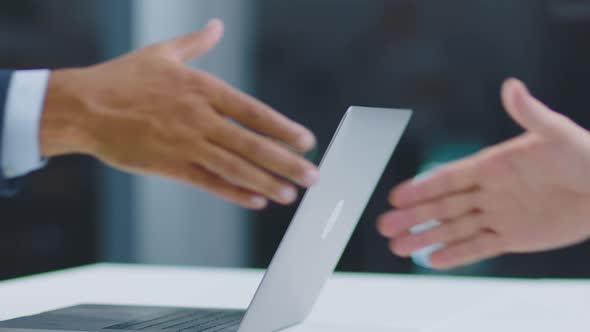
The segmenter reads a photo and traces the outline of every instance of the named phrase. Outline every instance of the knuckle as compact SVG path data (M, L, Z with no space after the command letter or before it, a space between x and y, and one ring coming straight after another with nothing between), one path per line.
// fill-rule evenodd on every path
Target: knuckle
M476 210L481 209L485 201L482 197L482 193L479 191L469 195L468 199L468 203L470 208L470 212Z
M273 178L269 175L265 175L265 182L264 186L266 190L267 193L275 197L280 197L283 189L285 186L278 180Z
M165 131L160 128L154 128L148 132L145 132L141 137L143 144L149 143L152 144L156 144L171 152L176 156L176 153L180 153L184 152L183 150L186 146L186 141L184 135L177 133L179 132L174 130L177 128L172 127L170 128L174 129L169 132Z
M423 236L427 243L435 243L440 242L444 243L448 241L447 240L445 226L440 226L430 231L420 234L417 235L419 236Z
M256 158L262 156L266 150L267 147L265 142L258 138L255 138L251 139L247 139L243 140L244 142L246 152L251 156Z
M274 196L280 192L280 184L269 174L261 170L246 163L242 170L242 179L246 179L242 182L247 182L247 187L256 192L269 196Z
M291 157L288 162L288 174L292 177L300 177L304 176L306 171L308 167L307 164L296 157Z
M254 123L258 123L264 120L262 112L256 107L254 105L250 105L246 103L242 103L239 112L241 112L244 117L248 118L249 121Z
M227 108L231 108L236 107L232 104L234 99L229 89L222 88L220 87L216 87L217 90L218 88L218 98L219 98L218 102L223 109Z
M515 167L513 162L515 158L513 157L517 157L516 151L507 151L505 152L497 152L492 154L489 158L488 162L486 163L487 167L487 175L491 178L504 176L508 172Z
M464 193L466 194L462 194L456 198L454 203L455 209L456 210L460 213L466 212L474 208L475 204L475 200L474 196L476 196L472 193Z
M225 129L222 122L211 119L210 121L200 121L197 125L202 132L209 137L214 137L220 140L225 140L229 137L225 134Z
M225 159L223 162L225 170L225 172L233 177L233 178L244 179L247 177L248 173L242 162L236 161L232 161Z
M186 176L190 183L195 184L193 185L201 186L207 188L211 187L213 184L213 180L210 178L204 177L201 175L195 172L188 172L188 174L186 174Z
M425 206L419 207L409 210L407 214L408 218L412 220L412 222L417 222L415 223L426 221L429 219L431 219L434 214L433 208L432 205L427 205L429 206Z
M199 110L200 111L204 110L207 105L206 101L200 97L195 97L190 95L186 95L183 97L178 99L177 103L178 103L179 107L178 107L181 111L191 113L199 114Z
M463 220L456 222L455 229L456 227L456 233L458 237L462 238L466 238L472 235L476 229L476 224L472 221L474 220L467 219L463 219Z
M481 192L477 192L470 195L469 200L471 207L470 211L478 211L482 209L483 207L483 203L487 201L483 198L483 194Z
M461 238L461 233L459 228L458 230L458 226L454 223L450 223L441 227L441 236L444 240L446 242L451 242Z
M432 218L444 218L448 217L450 209L450 200L448 199L444 199L432 205L431 211L432 215L429 217Z
M193 69L188 69L185 67L181 67L183 70L185 80L188 85L194 93L199 93L208 94L208 93L212 87L212 83L211 76L205 72L199 70Z
M183 70L184 75L183 76L186 83L192 88L193 92L200 94L205 93L206 87L208 82L207 77L197 70Z
M214 91L212 94L216 96L216 100L220 107L227 113L234 115L241 113L242 104L239 100L239 93L233 88L229 86L215 78L210 77L208 73L205 79L208 85L210 90Z
M399 215L402 216L402 220L404 220L404 224L407 225L413 225L418 223L421 221L420 212L416 209L412 209L410 210L398 210Z

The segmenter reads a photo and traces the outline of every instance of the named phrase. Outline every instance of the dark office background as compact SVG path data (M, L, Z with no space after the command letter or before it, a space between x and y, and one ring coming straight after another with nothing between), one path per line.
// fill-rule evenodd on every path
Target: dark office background
M537 96L586 127L590 126L586 110L590 71L590 1L490 0L346 0L297 0L285 1L257 0L252 83L255 94L283 112L310 127L318 136L321 143L316 155L322 154L345 109L350 105L406 107L417 111L411 125L382 180L340 264L341 270L406 273L432 273L388 254L384 240L377 235L374 225L376 217L387 208L385 198L390 187L434 163L448 161L519 134L519 130L504 113L499 102L499 87L505 77L516 76L526 81ZM115 237L105 238L104 227L109 215L123 214L122 220L133 221L129 211L110 209L112 201L127 201L129 177L109 171L86 157L69 157L52 161L51 166L33 176L27 191L19 198L0 201L0 279L40 272L104 260L104 250L125 250L125 244L134 242L130 228ZM104 60L128 50L132 44L132 6L128 0L11 0L0 2L0 67L12 68L80 66ZM447 273L461 275L519 277L590 277L589 244L549 253L505 257ZM273 207L254 216L252 238L250 266L266 267L295 209ZM135 261L132 253L118 254L122 261Z

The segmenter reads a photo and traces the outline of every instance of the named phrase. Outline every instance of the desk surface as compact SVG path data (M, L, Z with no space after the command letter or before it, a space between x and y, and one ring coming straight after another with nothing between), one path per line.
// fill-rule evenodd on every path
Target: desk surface
M336 274L327 286L307 324L288 331L373 331L397 331L396 327L422 328L426 331L590 331L590 281L539 281L441 278L351 274ZM134 304L191 307L246 308L262 276L262 271L101 264L0 283L0 319L7 319L80 303Z

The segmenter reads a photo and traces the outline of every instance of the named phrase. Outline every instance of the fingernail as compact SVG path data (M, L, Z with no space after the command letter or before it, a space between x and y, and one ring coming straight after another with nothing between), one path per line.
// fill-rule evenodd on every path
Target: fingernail
M439 221L435 220L432 220L419 224L411 228L410 231L413 234L424 232L440 226L441 224Z
M435 268L432 263L431 258L433 253L445 247L443 244L436 244L419 250L414 252L411 257L414 263L420 266L427 268Z
M279 196L281 201L288 204L293 203L297 198L297 191L294 189L290 187L285 187L280 191Z
M316 143L316 140L314 136L309 134L304 134L299 136L296 143L300 149L305 150L303 151L308 151L315 147Z
M319 182L320 175L318 170L316 169L307 169L304 173L302 180L303 184L307 187L311 187Z
M380 216L377 222L377 229L380 235L386 238L390 238L393 236L389 233L391 233L389 229L389 223L385 216Z
M214 19L210 19L205 26L205 28L210 28L215 25L221 23L221 20L217 18L212 18Z
M263 197L259 196L255 196L251 198L251 206L255 209L261 209L265 208L268 204L268 200Z
M208 30L210 29L216 24L214 20L212 19L213 20L209 20L205 26L204 25L203 30Z

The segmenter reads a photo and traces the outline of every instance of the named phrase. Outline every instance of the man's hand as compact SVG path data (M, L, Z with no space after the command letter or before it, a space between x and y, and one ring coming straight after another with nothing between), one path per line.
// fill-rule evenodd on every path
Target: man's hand
M55 71L51 76L41 123L40 140L42 153L46 157L75 153L89 154L116 168L132 172L159 175L193 184L245 207L256 209L265 208L269 199L284 204L292 203L297 197L296 184L307 187L318 182L318 170L295 151L304 152L315 146L315 138L307 129L293 122L262 103L236 90L207 73L189 68L184 63L202 55L215 46L223 35L223 23L214 19L202 30L177 39L148 47L103 64L87 68Z
M446 246L431 255L431 266L441 269L451 268L507 253L524 253L558 248L582 242L590 237L590 134L567 118L552 111L531 96L523 84L515 80L509 80L504 85L502 94L505 107L509 114L528 131L521 136L462 160L450 164L434 171L431 175L402 184L391 193L390 201L400 209L384 214L378 222L378 229L385 236L392 239L390 243L391 250L401 256L407 256L418 249L439 243ZM414 226L430 220L441 220L443 225L421 233L412 234L408 231Z

